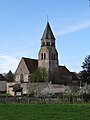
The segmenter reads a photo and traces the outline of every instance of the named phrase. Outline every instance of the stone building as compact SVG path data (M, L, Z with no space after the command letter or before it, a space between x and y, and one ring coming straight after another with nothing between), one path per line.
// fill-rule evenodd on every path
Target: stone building
M3 77L1 73L0 76L0 93L6 93L7 89L7 81L5 77L4 76Z
M22 57L22 58L16 70L15 75L15 81L18 83L27 83L30 78L30 76L34 71L35 73L35 71L38 67L38 60L27 58Z
M40 49L38 53L38 59L36 60L37 59L25 58L23 56L16 70L15 75L15 83L13 87L13 91L14 91L16 95L17 93L18 92L24 94L28 93L27 92L27 85L30 80L30 78L31 74L35 72L37 69L38 68L44 68L46 69L48 74L47 81L51 81L53 84L57 84L72 85L73 79L74 78L75 78L74 82L75 80L77 83L79 79L78 78L73 72L72 73L64 66L59 66L58 58L58 54L55 43L55 38L51 28L49 22L47 22L44 32L41 39L41 44ZM76 78L75 77L76 76Z

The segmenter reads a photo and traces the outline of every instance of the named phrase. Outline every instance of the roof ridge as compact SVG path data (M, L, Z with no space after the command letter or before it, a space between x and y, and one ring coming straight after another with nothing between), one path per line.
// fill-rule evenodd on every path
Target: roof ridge
M22 57L22 58L22 59L26 59L33 60L39 60L37 59L32 58Z

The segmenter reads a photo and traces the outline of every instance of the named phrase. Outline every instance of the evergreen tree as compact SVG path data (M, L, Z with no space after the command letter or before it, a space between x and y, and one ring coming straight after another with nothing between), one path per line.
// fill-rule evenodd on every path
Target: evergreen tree
M89 55L87 56L86 56L82 66L80 66L84 69L81 71L81 78L83 82L85 82L90 83L90 55Z
M10 82L14 81L14 75L11 70L5 75L5 79L6 78L8 82Z

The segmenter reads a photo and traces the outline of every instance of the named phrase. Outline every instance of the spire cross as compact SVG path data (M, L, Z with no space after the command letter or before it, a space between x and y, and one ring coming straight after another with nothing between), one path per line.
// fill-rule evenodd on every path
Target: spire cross
M47 14L47 22L49 22L49 18Z

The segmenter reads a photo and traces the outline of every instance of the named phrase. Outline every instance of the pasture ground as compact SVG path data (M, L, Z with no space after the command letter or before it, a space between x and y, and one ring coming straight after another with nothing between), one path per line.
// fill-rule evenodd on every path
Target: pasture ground
M1 104L0 107L0 120L90 120L90 104Z

